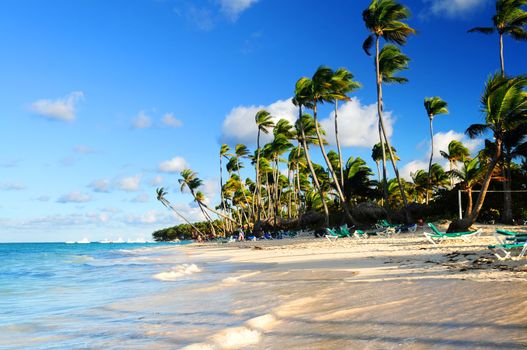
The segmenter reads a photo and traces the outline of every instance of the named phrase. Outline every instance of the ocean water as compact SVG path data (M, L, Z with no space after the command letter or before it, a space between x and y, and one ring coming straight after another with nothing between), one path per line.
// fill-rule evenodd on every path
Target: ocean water
M143 342L140 335L134 334L131 330L144 314L131 312L127 315L111 309L113 304L132 302L140 297L159 295L166 292L166 287L174 288L176 284L167 285L163 280L179 281L179 285L189 282L190 275L199 270L196 265L185 264L185 256L167 248L175 244L109 244L22 243L18 244L0 244L0 349L60 349L131 348ZM168 276L155 276L168 270Z

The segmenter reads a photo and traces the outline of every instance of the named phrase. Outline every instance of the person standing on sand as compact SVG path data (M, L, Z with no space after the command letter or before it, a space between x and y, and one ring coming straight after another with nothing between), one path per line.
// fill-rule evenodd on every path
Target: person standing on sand
M239 233L238 239L239 241L243 241L245 240L243 228L240 228Z

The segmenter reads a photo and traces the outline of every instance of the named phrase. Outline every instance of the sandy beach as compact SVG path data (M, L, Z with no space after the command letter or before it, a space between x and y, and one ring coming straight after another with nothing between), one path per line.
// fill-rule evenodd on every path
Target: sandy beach
M196 289L197 297L202 293L210 295L228 293L232 296L230 314L236 316L239 322L236 327L225 326L210 334L200 334L198 329L188 340L202 337L203 341L187 345L183 349L274 349L278 348L299 349L518 349L527 347L527 259L516 261L498 261L486 247L496 242L492 234L497 226L479 225L484 234L468 243L460 240L448 241L435 246L425 240L420 228L416 233L402 234L387 238L375 237L364 240L344 238L331 243L325 239L308 237L291 239L223 244L197 244L176 249L185 251L189 258L199 266L211 261L227 263L232 266L231 274L218 285Z

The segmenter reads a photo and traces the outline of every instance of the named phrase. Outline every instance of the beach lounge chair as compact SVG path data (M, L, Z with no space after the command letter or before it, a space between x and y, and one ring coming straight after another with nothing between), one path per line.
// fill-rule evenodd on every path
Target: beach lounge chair
M327 228L326 229L327 235L326 233L325 238L329 241L333 243L339 238L343 238L347 237L351 238L351 234L349 232L347 228L347 226L345 230L339 229L340 230Z
M481 234L481 230L463 232L447 233L439 231L432 223L428 223L428 225L433 232L425 232L423 233L427 240L431 242L432 244L436 245L436 244L448 239L461 239L467 242L469 242L471 238L479 236Z
M523 257L527 251L527 233L523 232L518 232L501 229L497 229L494 235L499 244L493 245L489 245L488 248L491 249L496 257L501 260L509 259L513 259L512 252L518 249L522 249L516 259Z
M489 245L488 248L493 251L494 255L500 260L513 259L519 259L523 257L527 252L527 240L521 241L514 243L510 243L493 245ZM512 252L518 249L522 249L517 257L513 258Z

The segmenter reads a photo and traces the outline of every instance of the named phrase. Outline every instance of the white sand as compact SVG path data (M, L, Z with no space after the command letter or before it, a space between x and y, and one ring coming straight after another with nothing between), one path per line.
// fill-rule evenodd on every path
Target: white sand
M233 300L230 314L247 319L243 327L221 330L209 336L200 346L218 349L228 348L259 349L455 349L519 349L527 347L527 258L519 261L498 261L486 247L496 241L491 235L496 226L481 226L485 234L469 243L460 240L450 241L435 246L425 240L421 232L386 238L371 238L367 240L339 239L334 245L324 239L296 239L252 242L218 245L194 245L181 248L195 261L227 261L240 270L216 286L204 288L201 292L216 293L233 292L240 301Z

